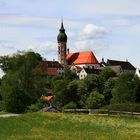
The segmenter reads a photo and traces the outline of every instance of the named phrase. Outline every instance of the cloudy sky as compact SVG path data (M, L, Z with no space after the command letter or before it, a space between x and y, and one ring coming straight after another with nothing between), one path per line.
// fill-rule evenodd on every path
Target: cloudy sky
M99 61L103 58L107 59L126 60L130 61L133 65L140 68L140 5L140 0L0 0L0 55L5 55L14 53L18 50L26 50L31 49L35 51L40 53L43 57L50 60L57 59L57 42L56 38L59 31L61 19L63 17L65 30L68 36L68 41L67 45L72 52L79 51L87 51L92 50L95 54Z

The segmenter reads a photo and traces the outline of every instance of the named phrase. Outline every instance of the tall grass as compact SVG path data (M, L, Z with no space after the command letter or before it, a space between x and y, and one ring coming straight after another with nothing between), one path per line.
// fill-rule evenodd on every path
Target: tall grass
M71 114L53 113L34 113L30 114L26 114L16 117L4 118L0 118L0 140L138 140L140 137L140 118L123 116L99 116L77 115Z

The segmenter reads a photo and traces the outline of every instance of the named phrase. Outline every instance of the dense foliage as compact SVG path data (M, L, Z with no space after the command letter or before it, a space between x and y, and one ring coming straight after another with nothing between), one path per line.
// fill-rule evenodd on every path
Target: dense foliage
M73 80L69 80L63 77L60 78L62 79L55 79L55 85L53 89L55 97L54 103L61 108L62 107L70 108L70 106L73 106L73 108L77 107L78 108L98 108L109 105L111 106L114 104L120 104L124 103L131 104L132 107L134 104L133 111L136 109L135 104L140 104L140 80L134 73L130 72L123 73L119 75L117 75L109 68L104 68L100 73L99 75L88 75L84 80L80 80L75 78Z
M0 89L0 94L2 99L1 103L2 109L10 112L14 112L19 113L24 112L29 105L36 102L40 97L43 94L47 94L47 75L44 74L39 72L34 72L34 69L40 65L40 61L42 60L41 56L37 53L31 52L19 52L11 56L4 56L0 57L0 61L1 65L0 64L1 69L5 72L5 75L2 77Z
M69 66L64 66L64 74L53 77L48 76L40 71L36 71L36 68L40 68L41 63L42 59L38 53L30 52L19 52L11 56L0 56L0 67L4 72L5 74L0 81L0 110L6 110L6 111L19 113L24 112L29 109L31 111L35 111L41 108L44 104L38 104L38 100L42 94L48 95L48 91L51 91L54 97L52 101L53 105L54 105L60 109L71 108L98 108L109 105L126 103L129 104L140 104L140 79L133 74L135 73L128 73L128 72L118 75L113 71L109 68L105 68L97 75L92 74L87 76L84 80L79 80L76 74L70 70Z

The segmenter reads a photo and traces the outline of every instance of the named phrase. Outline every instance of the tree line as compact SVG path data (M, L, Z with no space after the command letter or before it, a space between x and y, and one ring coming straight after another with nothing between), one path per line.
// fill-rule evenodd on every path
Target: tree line
M106 106L110 106L114 104L125 104L125 106L129 104L140 104L140 79L133 73L129 72L118 75L113 71L109 68L105 68L97 75L92 74L87 76L84 80L79 80L75 72L70 71L69 66L66 65L64 68L64 74L52 77L41 71L34 71L35 68L41 68L41 64L42 58L40 54L31 51L27 52L18 52L10 56L0 56L0 68L4 71L5 75L1 78L0 83L0 110L4 110L10 112L22 113L27 111L31 105L38 106L37 110L41 108L43 104L39 105L41 101L40 100L41 95L49 95L51 90L54 97L52 103L61 110L68 108L100 108Z

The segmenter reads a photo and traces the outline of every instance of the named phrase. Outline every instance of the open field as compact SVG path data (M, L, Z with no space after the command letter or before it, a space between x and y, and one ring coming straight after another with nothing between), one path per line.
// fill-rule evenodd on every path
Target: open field
M82 115L69 114L55 113L32 113L30 114L26 114L18 116L19 117L0 118L0 140L139 140L140 138L140 118L138 118L130 116L104 116Z

